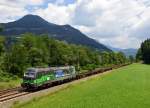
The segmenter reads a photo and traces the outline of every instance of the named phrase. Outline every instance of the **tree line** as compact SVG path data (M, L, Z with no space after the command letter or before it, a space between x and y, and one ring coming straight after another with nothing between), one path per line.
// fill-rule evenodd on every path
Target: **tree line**
M27 67L41 67L69 65L73 65L75 66L77 70L84 69L95 69L93 68L117 64L123 64L130 61L126 58L126 56L121 52L117 53L113 52L101 52L98 50L79 45L69 44L67 42L63 41L59 41L52 38L50 38L46 35L40 35L40 36L28 33L16 38L16 42L8 47L8 45L6 45L7 41L5 37L1 36L0 39L0 71L10 73L15 75L22 76Z
M150 39L145 40L143 43L142 41L141 47L140 47L136 56L137 61L143 60L141 61L145 62L143 63L150 64Z

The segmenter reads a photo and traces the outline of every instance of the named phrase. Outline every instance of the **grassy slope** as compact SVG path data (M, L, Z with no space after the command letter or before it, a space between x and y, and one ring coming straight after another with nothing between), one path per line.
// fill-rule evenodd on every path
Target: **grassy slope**
M12 80L0 82L0 90L5 89L16 87L20 86L20 84L21 80L19 79L15 79L17 80Z
M0 71L0 90L10 88L17 86L20 86L21 79L18 78L18 77L10 75L11 74L5 73Z
M120 69L114 70L112 73L101 76L86 82L83 82L77 85L74 85L66 89L53 94L48 95L47 97L43 97L40 99L35 99L31 102L20 105L15 106L21 108L149 108L150 104L150 65L134 64L127 67L124 67Z

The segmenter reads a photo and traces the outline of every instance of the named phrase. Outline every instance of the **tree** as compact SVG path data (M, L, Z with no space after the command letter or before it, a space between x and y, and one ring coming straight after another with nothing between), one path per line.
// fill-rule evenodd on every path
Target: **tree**
M113 52L110 52L109 55L109 63L112 64L118 64L118 61L117 54Z
M5 38L1 36L0 37L0 71L2 71L3 65L2 65L4 62L5 48L5 44L4 46L5 42Z
M131 54L129 57L130 62L133 63L135 60L133 56Z
M102 53L101 54L101 65L108 65L109 63L109 53L108 52L104 52Z
M28 62L30 63L32 67L37 66L41 66L43 63L42 57L44 56L44 53L42 52L43 51L37 48L33 47L29 50L28 55Z
M23 34L21 38L22 39L19 39L20 44L22 44L28 49L26 50L30 50L32 47L36 46L36 36L34 36L34 35L30 33L25 33L27 34Z
M4 31L3 30L3 28L1 24L0 26L0 32Z
M150 39L148 39L144 41L141 45L141 50L142 60L145 62L143 63L150 64Z
M142 53L141 48L139 48L136 55L136 61L138 61L142 60Z
M12 46L11 50L5 54L4 61L4 67L5 71L11 73L15 75L22 76L23 73L26 68L27 64L27 57L28 57L27 55L27 51L25 47L21 45L15 44L17 45Z
M126 62L126 57L124 53L120 52L117 53L118 64L122 64Z
M5 44L4 46L5 42L5 38L1 36L0 37L0 56L1 56L3 52L4 54L5 48Z

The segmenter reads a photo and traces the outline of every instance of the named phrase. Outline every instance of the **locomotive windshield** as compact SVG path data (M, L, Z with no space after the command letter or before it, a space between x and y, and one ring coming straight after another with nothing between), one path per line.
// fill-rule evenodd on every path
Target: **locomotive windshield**
M24 75L24 77L34 78L36 74L35 75L35 70L31 70L33 69L29 70L31 69L27 70L27 71Z
M24 76L26 77L30 77L34 78L35 74L36 73L26 72Z

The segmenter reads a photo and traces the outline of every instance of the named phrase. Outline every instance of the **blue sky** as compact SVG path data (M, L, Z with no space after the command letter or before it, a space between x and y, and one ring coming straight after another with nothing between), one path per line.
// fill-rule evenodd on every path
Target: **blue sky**
M58 4L61 5L67 5L75 3L76 0L58 0L58 1L56 0L44 0L43 4L37 5L39 6L35 5L36 6L32 5L28 5L25 7L29 12L33 12L34 10L34 8L38 7L39 8L43 8L43 9L47 8L49 3L54 3L54 4L59 1L60 3Z
M0 22L4 23L14 21L22 17L27 14L33 14L41 16L43 18L48 21L52 23L58 24L60 25L69 24L78 29L88 36L106 45L107 45L120 48L139 48L141 42L146 39L150 37L150 1L148 0L0 0L0 15L1 13Z

